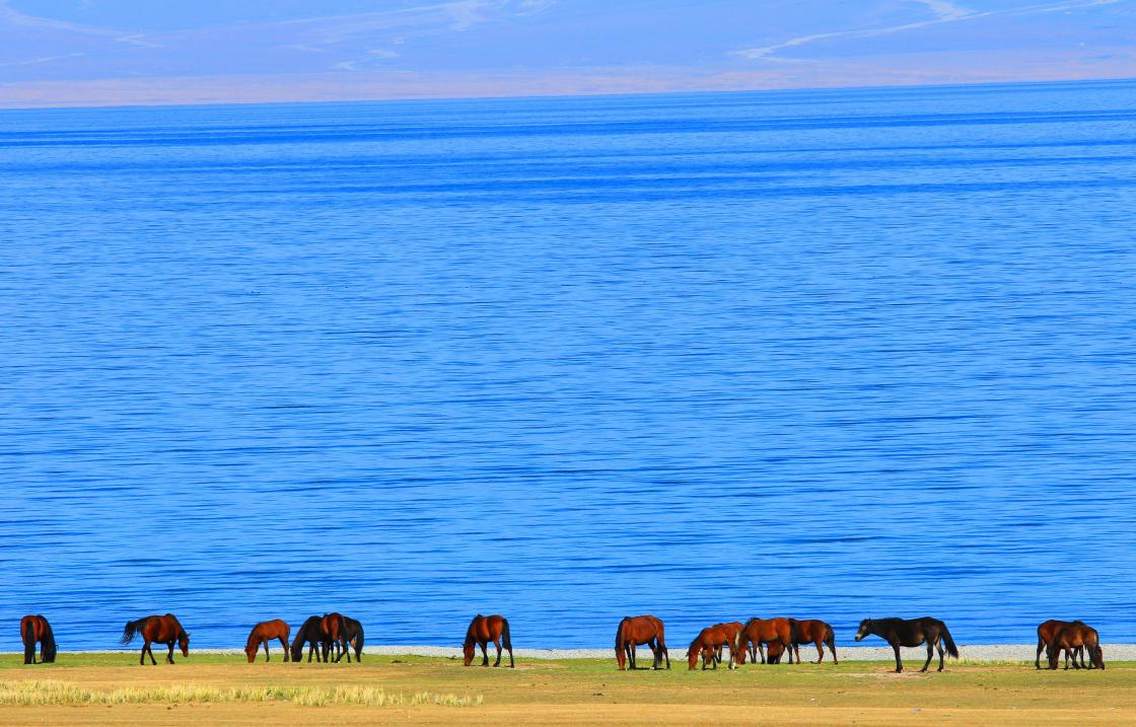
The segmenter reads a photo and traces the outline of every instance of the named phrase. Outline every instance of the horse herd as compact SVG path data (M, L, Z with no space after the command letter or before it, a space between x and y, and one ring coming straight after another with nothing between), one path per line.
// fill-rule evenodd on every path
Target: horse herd
M823 620L784 618L752 618L745 622L722 622L703 628L690 643L686 654L689 670L717 668L728 649L730 670L747 662L777 665L785 655L789 664L802 662L798 646L812 643L818 651L818 664L824 660L826 646L834 663L838 663L833 628ZM345 658L361 662L365 636L361 622L337 612L308 617L289 644L291 628L280 618L258 623L252 628L244 650L249 663L253 663L263 645L266 661L270 661L269 641L279 640L286 661L302 662L304 647L308 646L308 662L338 662ZM939 658L938 671L943 671L945 654L957 658L960 654L946 624L936 618L926 617L908 620L897 618L863 619L854 637L857 643L872 634L885 640L894 650L897 672L904 671L899 648L926 645L928 655L920 671L927 671L937 649ZM1066 669L1105 669L1098 631L1081 621L1047 620L1038 626L1035 668L1041 669L1040 656L1045 650L1049 669L1056 669L1063 654ZM652 669L671 668L663 621L652 615L624 617L617 626L614 648L618 670L637 669L636 647L646 645L653 653ZM190 636L173 614L148 616L126 623L120 643L129 645L137 635L144 640L139 663L143 665L148 654L153 665L157 664L150 646L155 643L168 646L167 662L173 664L175 646L188 658ZM463 645L464 666L470 667L480 646L483 666L489 666L488 643L496 646L495 667L500 666L503 650L509 653L509 667L515 666L508 619L500 615L476 615L469 624ZM36 645L40 645L40 662L50 663L56 660L57 648L51 624L41 615L27 615L20 622L25 664L36 664Z

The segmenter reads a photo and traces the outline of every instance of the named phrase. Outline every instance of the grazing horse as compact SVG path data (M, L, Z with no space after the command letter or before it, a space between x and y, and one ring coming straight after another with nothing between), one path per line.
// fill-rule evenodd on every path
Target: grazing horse
M1065 669L1069 668L1069 654L1080 647L1088 652L1090 659L1090 668L1104 669L1103 654L1097 630L1081 622L1074 622L1058 629L1048 643L1049 669L1056 670L1061 651L1065 652L1066 658ZM1084 668L1082 654L1082 663L1079 667L1074 656L1073 663L1075 669Z
M665 631L663 622L652 614L632 617L625 617L619 623L615 637L615 651L619 670L624 670L629 663L632 670L637 669L635 647L640 644L649 644L654 656L652 669L658 669L665 658L666 668L670 670L669 654L665 642Z
M730 649L732 654L733 645L737 635L743 627L742 623L736 621L732 622L719 623L712 625L716 628L722 629L727 633L728 639L727 645ZM716 650L715 655L716 662L720 663L722 659L722 653L723 649L720 645Z
M54 663L57 652L57 648L52 628L46 618L41 615L27 615L22 618L20 624L20 632L24 647L24 664L35 664L35 649L37 642L41 645L40 663Z
M279 639L284 655L284 662L289 661L288 641L290 632L290 627L285 621L278 619L257 623L250 633L246 643L245 652L249 663L253 663L256 658L260 645L263 644L266 657L266 662L270 660L269 651L269 641L273 639Z
M717 669L720 660L718 656L723 646L730 644L731 633L720 625L714 625L702 629L690 644L687 652L688 664L688 670L694 670L700 655L702 660L702 670L706 669L711 664L713 669ZM733 667L733 659L729 665Z
M731 661L741 665L745 663L745 651L748 645L750 652L750 659L756 661L760 654L761 663L766 663L763 645L775 642L779 643L784 649L790 649L792 642L792 632L790 620L786 618L763 619L750 618L738 633L735 639L735 648L731 648ZM789 655L789 663L793 664L793 657L791 649Z
M357 661L361 662L362 652L364 644L364 631L361 622L353 618L347 616L343 616L345 628L345 635L348 643L353 647ZM336 660L338 662L343 656L339 655Z
M140 657L140 664L144 665L146 655L149 654L152 664L157 665L151 648L151 643L167 644L169 649L166 661L171 664L175 663L173 656L176 642L184 657L189 658L189 635L174 615L168 613L162 616L152 615L126 623L121 640L122 645L130 644L136 634L140 634L144 641Z
M932 617L923 617L918 619L906 620L897 618L867 619L862 620L855 636L857 642L873 634L886 640L893 647L896 663L896 673L901 673L903 669L899 647L914 647L927 643L927 658L920 671L926 673L937 646L939 655L938 671L944 671L944 643L948 654L957 659L959 654L955 643L945 623Z
M834 633L830 625L822 620L798 620L790 618L791 633L793 650L797 663L801 663L799 651L799 645L813 642L818 652L818 664L823 661L824 653L823 646L827 646L832 655L833 664L838 664L837 654L835 650Z
M1067 626L1084 624L1081 620L1065 621L1050 619L1040 624L1037 628L1037 636L1038 640L1035 657L1035 669L1041 669L1040 662L1040 656L1044 648L1048 659L1048 644L1056 635L1059 630ZM1076 664L1077 656L1080 655L1081 665L1084 666L1083 649L1076 649L1073 654L1074 665Z
M309 645L308 658L309 664L314 654L317 661L324 661L321 657L321 651L323 639L323 632L321 626L322 617L314 615L307 618L299 629L291 645L291 662L301 662L303 658L304 644Z
M324 661L329 662L329 650L335 645L337 654L336 663L346 654L348 663L351 663L351 656L348 650L348 644L346 624L343 616L336 612L323 615L320 623L321 633L321 645Z
M510 658L509 668L514 668L514 662L509 623L505 617L499 614L488 616L478 614L471 620L464 639L463 648L464 667L470 666L475 656L475 648L479 646L483 655L481 666L488 666L487 644L491 641L495 644L497 657L493 667L499 667L501 662L503 648L508 651Z

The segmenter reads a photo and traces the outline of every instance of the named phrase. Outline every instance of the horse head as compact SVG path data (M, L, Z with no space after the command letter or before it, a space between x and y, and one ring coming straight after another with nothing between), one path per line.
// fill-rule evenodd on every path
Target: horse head
M872 619L865 619L860 622L858 630L854 638L854 640L858 642L862 640L871 633L872 623Z

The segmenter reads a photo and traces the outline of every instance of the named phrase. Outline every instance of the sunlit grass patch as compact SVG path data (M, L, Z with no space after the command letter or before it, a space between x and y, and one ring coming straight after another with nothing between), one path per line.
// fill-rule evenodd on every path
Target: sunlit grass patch
M320 687L316 686L282 687L213 687L182 685L119 688L110 690L97 690L56 681L0 681L0 704L25 706L46 705L102 705L156 703L170 704L205 703L286 702L307 706L348 705L375 706L401 706L434 705L457 707L476 706L483 703L482 695L472 697L421 691L410 695L388 692L379 687L355 686Z

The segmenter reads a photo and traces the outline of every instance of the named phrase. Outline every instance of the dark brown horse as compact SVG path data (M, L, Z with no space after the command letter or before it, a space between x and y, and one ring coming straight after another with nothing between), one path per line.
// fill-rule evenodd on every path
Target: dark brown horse
M345 634L347 641L353 648L357 661L361 662L364 643L364 631L361 622L353 618L347 616L343 616L345 628ZM341 653L336 660L337 661L343 657Z
M664 659L668 670L670 669L669 654L665 642L665 630L663 622L652 614L625 618L619 623L615 637L615 651L619 670L623 670L629 665L632 670L637 669L635 647L640 644L647 644L654 654L653 669L658 669Z
M57 647L52 628L46 618L41 615L27 615L20 620L20 631L24 649L24 664L36 664L35 656L36 644L41 644L40 663L54 663L57 653Z
M347 628L344 617L336 612L323 615L320 625L322 634L321 643L323 658L325 662L329 661L329 650L335 645L337 654L336 663L346 654L348 663L351 663L351 656L348 650Z
M1100 645L1098 632L1093 628L1082 622L1074 622L1059 628L1047 644L1050 669L1057 669L1060 653L1064 650L1066 657L1065 669L1069 669L1069 655L1077 649L1082 648L1088 652L1090 660L1090 668L1104 669L1103 652ZM1078 665L1074 656L1073 665L1075 669L1085 668L1082 655L1082 664Z
M810 643L814 644L818 652L818 664L822 662L824 654L823 646L827 646L832 655L834 664L838 664L837 655L835 650L834 633L830 625L822 620L798 620L790 618L791 633L793 650L797 663L801 663L801 658L799 652L799 645Z
M955 643L945 623L932 617L923 617L910 620L896 618L866 619L861 622L854 640L858 642L870 635L876 635L886 640L893 647L896 663L896 672L901 673L903 669L899 647L914 647L927 643L927 658L920 671L926 673L937 646L939 655L939 663L938 672L944 669L944 643L948 654L957 659L959 654Z
M700 656L702 661L702 671L709 666L716 670L718 666L719 660L718 656L723 646L731 645L731 634L729 629L724 628L720 625L714 625L702 629L690 644L687 651L688 665L688 670L694 670ZM733 659L729 665L733 667Z
M491 641L496 645L496 660L493 667L499 667L501 661L503 648L508 651L510 658L509 668L514 668L514 662L509 623L505 617L500 615L485 616L478 614L470 622L463 644L464 666L470 666L475 656L475 647L479 646L483 656L481 666L488 666L487 644Z
M785 618L762 619L750 618L738 633L735 642L736 648L731 649L731 661L737 664L745 664L747 646L748 646L750 659L756 661L760 654L761 663L766 663L764 651L764 645L774 642L778 643L785 649L790 649L792 642L792 632L790 620ZM792 650L789 650L789 664L793 663Z
M1038 640L1035 658L1035 669L1041 669L1040 656L1043 650L1046 650L1047 662L1049 657L1048 646L1049 642L1056 636L1059 630L1067 626L1084 624L1081 620L1065 621L1050 619L1040 624L1037 628L1037 636ZM1083 648L1077 648L1072 655L1075 667L1079 655L1082 667L1084 665Z
M144 665L145 657L149 654L152 664L157 665L151 648L151 643L167 644L169 649L166 662L174 664L174 655L175 642L182 652L184 657L189 658L189 635L174 615L168 613L162 616L152 615L126 623L121 640L122 645L129 644L138 633L144 640L139 663Z
M288 643L290 631L289 625L284 620L276 619L255 624L246 642L245 652L249 663L253 663L259 650L260 645L263 644L266 657L266 662L270 660L269 651L269 641L273 639L279 639L284 655L284 662L289 661Z
M317 661L323 661L321 650L324 636L321 626L322 618L316 614L307 618L299 629L291 645L291 662L299 662L303 661L303 653L305 644L309 645L308 660L310 664L314 655Z

